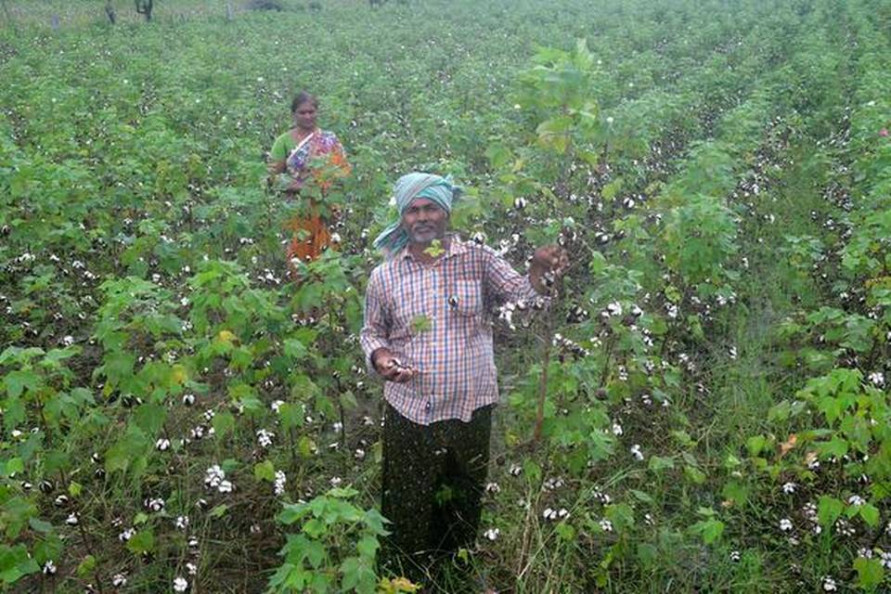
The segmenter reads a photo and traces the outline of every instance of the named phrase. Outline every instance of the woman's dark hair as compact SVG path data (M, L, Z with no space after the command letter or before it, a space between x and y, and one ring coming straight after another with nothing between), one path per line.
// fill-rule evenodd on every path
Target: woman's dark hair
M291 106L291 113L296 112L300 105L307 102L311 103L317 110L319 107L319 102L316 96L306 91L300 91L293 100Z

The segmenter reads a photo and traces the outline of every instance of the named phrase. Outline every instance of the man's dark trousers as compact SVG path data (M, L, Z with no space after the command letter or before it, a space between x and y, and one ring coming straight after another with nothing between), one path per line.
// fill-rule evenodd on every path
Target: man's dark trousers
M384 559L387 563L402 563L402 568L390 568L416 580L430 558L473 546L480 520L481 502L488 467L492 405L475 410L469 423L457 419L435 422L426 426L415 423L405 418L390 405L386 403L383 443L383 481L382 514L392 522L388 527L391 533L385 544Z

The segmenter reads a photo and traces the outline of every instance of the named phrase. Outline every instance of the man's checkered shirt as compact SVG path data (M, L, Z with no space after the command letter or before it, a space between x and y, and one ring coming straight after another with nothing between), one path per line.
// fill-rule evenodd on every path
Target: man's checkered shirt
M384 398L405 417L416 423L425 425L447 419L469 421L474 410L497 401L498 395L490 313L492 307L508 301L533 300L537 295L527 276L520 275L490 248L462 241L452 236L444 255L428 266L421 264L405 249L374 269L369 280L365 302L365 322L361 334L361 344L368 361L375 350L386 347L405 365L413 367L414 377L406 383L385 382Z

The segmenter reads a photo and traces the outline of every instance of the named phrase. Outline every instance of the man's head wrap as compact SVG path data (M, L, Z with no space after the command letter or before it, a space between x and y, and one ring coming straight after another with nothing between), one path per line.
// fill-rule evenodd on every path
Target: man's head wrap
M429 199L446 212L451 213L453 203L458 200L462 192L460 187L452 184L451 177L443 177L433 174L414 172L403 176L396 182L394 190L394 198L398 213L398 219L390 224L377 238L374 243L374 247L383 251L390 257L394 255L407 245L409 238L407 231L401 226L402 215L415 199L420 198Z

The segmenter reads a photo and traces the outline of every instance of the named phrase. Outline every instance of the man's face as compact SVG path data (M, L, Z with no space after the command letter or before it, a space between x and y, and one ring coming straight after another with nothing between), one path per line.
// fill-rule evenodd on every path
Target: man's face
M405 210L402 215L402 225L409 235L410 243L429 245L435 238L440 240L444 238L449 219L448 213L431 200L424 198L416 198Z

